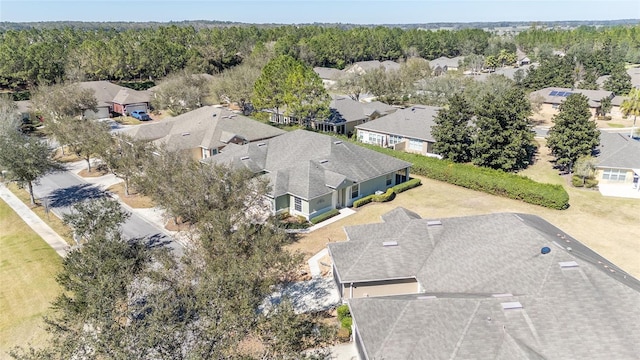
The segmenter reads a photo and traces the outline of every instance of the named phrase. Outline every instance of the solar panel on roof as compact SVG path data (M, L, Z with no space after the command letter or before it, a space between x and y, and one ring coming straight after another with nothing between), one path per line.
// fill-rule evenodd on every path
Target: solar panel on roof
M550 96L556 96L558 95L558 91L551 91L550 94Z
M573 94L572 92L565 92L563 96L566 97L567 97Z
M564 97L565 92L562 92L558 91L557 94L557 96L563 96Z

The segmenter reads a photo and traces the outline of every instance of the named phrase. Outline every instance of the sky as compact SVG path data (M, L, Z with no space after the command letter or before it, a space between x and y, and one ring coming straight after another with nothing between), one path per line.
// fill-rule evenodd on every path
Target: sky
M0 21L17 22L48 21L154 21L164 22L188 20L214 20L250 23L269 23L298 24L318 22L364 24L396 24L450 22L540 21L640 19L640 0L509 0L495 1L473 0L389 0L385 1L367 0L344 0L340 1L294 0L283 1L269 0L184 0L113 0L109 1L97 0L74 1L70 0L0 0Z

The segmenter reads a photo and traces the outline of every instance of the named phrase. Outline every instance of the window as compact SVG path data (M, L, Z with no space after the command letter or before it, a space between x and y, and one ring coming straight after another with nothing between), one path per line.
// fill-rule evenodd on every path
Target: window
M386 177L386 185L388 186L392 184L392 174L387 174Z
M418 151L422 151L422 141L414 139L410 139L409 144L409 149Z
M351 198L353 199L358 197L359 195L359 184L353 184L351 188Z
M403 141L403 138L400 136L394 135L390 135L389 138L389 145L391 146L399 143Z
M603 180L617 181L621 182L625 181L626 177L626 170L620 169L605 169L602 176Z
M302 212L302 199L298 197L294 197L294 207L295 211Z

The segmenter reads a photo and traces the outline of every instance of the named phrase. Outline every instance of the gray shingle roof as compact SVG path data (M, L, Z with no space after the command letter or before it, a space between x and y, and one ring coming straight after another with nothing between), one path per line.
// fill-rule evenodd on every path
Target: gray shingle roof
M396 108L386 104L376 101L369 103L362 103L354 100L347 96L334 96L330 104L330 115L327 121L331 123L353 122L367 120L371 118L376 113L381 116L394 112Z
M434 142L431 132L431 128L435 125L434 118L441 108L437 107L421 105L415 105L408 108L397 111L389 115L384 116L366 123L356 126L358 130L367 130L375 132L400 136Z
M355 182L359 183L392 172L409 167L411 164L327 135L301 130L297 130L266 140L261 144L254 143L236 147L228 147L221 154L202 160L207 163L217 163L246 167L257 173L265 171L273 184L272 195L277 196L287 193L306 199L311 199L330 192L334 187L350 185Z
M314 67L313 69L318 75L321 79L328 80L337 80L341 78L344 74L344 72L338 69L333 68L321 67Z
M428 220L396 215L403 213L394 209L394 214L385 218L385 223L345 227L350 241L328 245L342 282L359 281L352 275L369 276L407 277L414 273L424 290L424 294L354 299L348 301L368 358L401 359L633 359L640 350L640 282L546 221L534 215L504 213L441 219L442 225L428 226ZM502 303L520 302L522 309L503 310ZM385 248L379 243L383 240L396 240L399 246ZM561 268L560 262L574 261L577 267ZM551 253L544 255L539 252L543 246L551 247ZM497 298L493 294L514 294ZM393 264L385 258L392 257L397 263ZM343 274L350 276L348 281L344 280Z
M251 142L276 136L284 133L284 131L222 108L210 106L206 106L172 118L168 118L156 123L144 124L124 132L139 140L152 140L159 144L165 144L172 149L191 149L201 147L211 149L225 146L234 138L244 139Z
M107 81L90 81L86 82L81 82L77 84L84 89L90 89L94 91L99 107L107 106L114 102L125 105L128 104L148 102L150 101L150 94L145 91L138 91L120 86Z
M613 93L609 91L601 90L570 89L566 88L549 87L539 90L535 91L530 94L531 97L536 96L541 96L544 100L545 103L556 104L560 104L566 100L566 97L562 96L553 96L549 95L554 91L559 92L565 92L578 93L582 94L588 98L590 107L599 107L602 99L606 97L613 98Z
M455 58L449 58L445 56L443 56L430 61L429 62L430 66L433 70L434 69L438 66L442 67L446 66L449 68L458 68L459 66L460 61L461 61L465 60L463 56L453 57Z
M640 141L630 139L628 134L612 133L602 131L600 135L600 144L598 148L599 153L597 158L599 167L629 169L640 169Z

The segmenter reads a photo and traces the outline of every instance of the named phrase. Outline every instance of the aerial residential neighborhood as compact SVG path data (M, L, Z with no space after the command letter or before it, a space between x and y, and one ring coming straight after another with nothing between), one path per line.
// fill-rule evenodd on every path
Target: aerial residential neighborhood
M124 13L102 2L29 1L0 3L0 347L0 359L418 359L638 359L640 350L640 80L640 9L634 1L596 2L578 8L574 2L559 0L550 13L540 1L501 2L499 15L493 2L426 1L397 3L345 1L339 7L327 2L129 2Z

